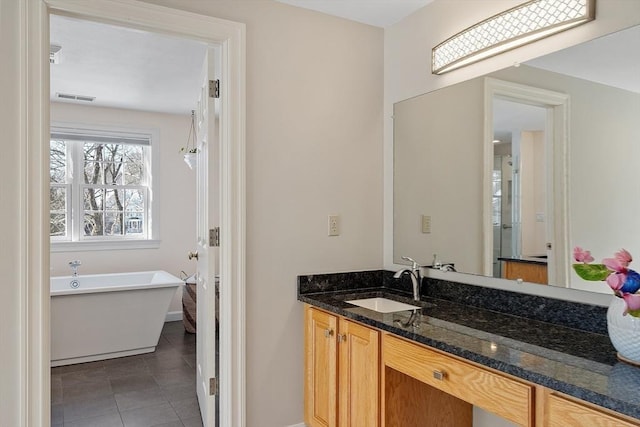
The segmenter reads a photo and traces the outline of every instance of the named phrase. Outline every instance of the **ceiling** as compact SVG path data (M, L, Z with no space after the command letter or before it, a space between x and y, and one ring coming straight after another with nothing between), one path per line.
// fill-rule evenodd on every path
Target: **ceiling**
M640 93L640 36L640 26L635 26L562 50L528 61L527 65L591 81Z
M58 102L179 114L189 114L195 107L199 93L201 73L207 45L196 41L61 16L52 14L50 24L50 44L61 46L60 63L51 65L51 101ZM285 3L385 28L434 0L277 0ZM96 98L93 102L62 99L56 97L56 93Z
M371 25L385 28L399 21L434 0L275 0L283 3L324 13Z
M61 46L60 63L51 65L51 101L179 114L189 114L195 107L199 93L200 81L207 45L202 42L66 17L52 15L50 29L51 43ZM632 53L640 51L640 26L630 29L527 62L529 65L600 82L640 93L640 56ZM329 13L372 25L389 26L433 0L277 0L285 3ZM61 100L55 97L56 93L95 97L93 102ZM610 64L624 64L618 68L627 72L614 71Z
M50 65L50 88L52 101L179 114L188 114L195 108L199 92L201 76L207 45L201 42L60 16L52 15L50 23L50 44L61 46L59 64ZM96 97L94 102L59 100L56 93Z

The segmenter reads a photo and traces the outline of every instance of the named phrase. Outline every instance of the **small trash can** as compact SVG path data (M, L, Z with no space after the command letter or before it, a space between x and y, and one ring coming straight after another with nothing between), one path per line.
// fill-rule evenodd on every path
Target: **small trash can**
M182 295L183 321L185 331L189 333L196 333L196 316L197 292L195 274L184 279L185 285Z

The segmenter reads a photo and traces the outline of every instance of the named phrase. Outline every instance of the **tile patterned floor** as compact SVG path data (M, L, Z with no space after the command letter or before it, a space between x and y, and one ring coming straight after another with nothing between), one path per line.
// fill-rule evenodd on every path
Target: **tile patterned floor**
M165 323L157 349L154 353L52 368L51 373L51 427L190 427L202 425L196 394L195 374L196 347L194 334L185 333L182 322Z

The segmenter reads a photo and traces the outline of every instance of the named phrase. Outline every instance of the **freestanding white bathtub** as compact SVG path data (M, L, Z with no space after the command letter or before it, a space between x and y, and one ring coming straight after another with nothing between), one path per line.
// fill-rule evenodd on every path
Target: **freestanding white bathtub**
M164 271L150 271L129 273L51 277L51 367L113 358L151 352L155 351L169 305L177 289L182 283L180 279ZM74 280L78 281L77 289L71 286Z

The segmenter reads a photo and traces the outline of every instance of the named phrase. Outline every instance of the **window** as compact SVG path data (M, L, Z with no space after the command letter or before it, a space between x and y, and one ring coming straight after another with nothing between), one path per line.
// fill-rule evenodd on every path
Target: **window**
M98 242L96 243L142 241L151 240L157 233L152 228L151 184L152 180L151 134L124 133L112 131L70 128L53 128L51 132L50 151L50 236L53 244Z

